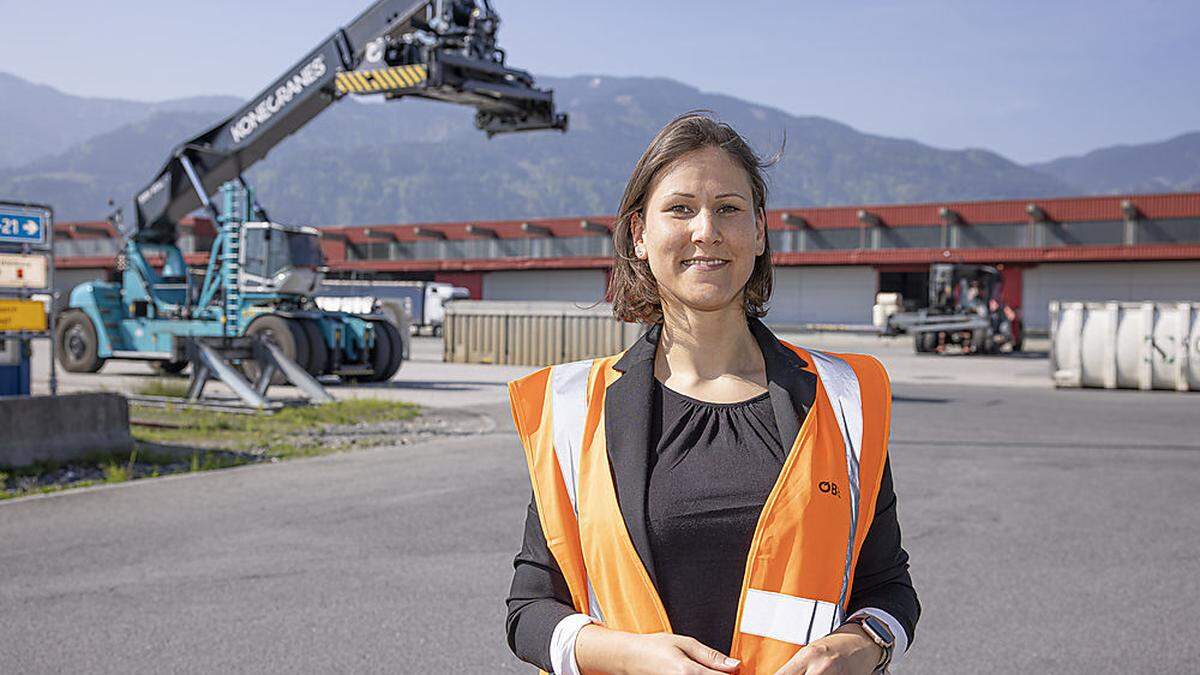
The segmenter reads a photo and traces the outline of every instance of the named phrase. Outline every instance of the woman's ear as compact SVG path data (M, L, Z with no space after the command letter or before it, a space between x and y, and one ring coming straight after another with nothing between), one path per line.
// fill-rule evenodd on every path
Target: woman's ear
M644 240L644 222L641 216L640 212L634 212L630 217L631 239L633 243L635 256L644 261L647 257Z

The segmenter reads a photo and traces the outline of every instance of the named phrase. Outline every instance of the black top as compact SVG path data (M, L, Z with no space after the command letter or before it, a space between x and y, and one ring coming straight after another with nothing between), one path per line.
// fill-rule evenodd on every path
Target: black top
M696 400L675 391L655 380L652 439L654 449L647 493L647 527L659 591L673 630L727 654L730 648L747 557L761 510L781 471L786 454L782 446L768 393L736 403L713 403Z

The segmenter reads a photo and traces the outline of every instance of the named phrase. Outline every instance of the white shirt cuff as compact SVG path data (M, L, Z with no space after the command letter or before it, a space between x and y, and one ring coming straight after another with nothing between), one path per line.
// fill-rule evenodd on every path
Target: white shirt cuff
M895 640L892 656L889 668L897 665L903 658L909 644L909 638L902 625L893 615L879 608L868 607L860 610L851 615L847 620L866 615L871 616L884 622L892 633Z
M556 625L552 634L550 644L550 657L554 675L581 675L575 656L575 644L579 631L585 626L592 623L592 618L586 614L578 613L564 618Z

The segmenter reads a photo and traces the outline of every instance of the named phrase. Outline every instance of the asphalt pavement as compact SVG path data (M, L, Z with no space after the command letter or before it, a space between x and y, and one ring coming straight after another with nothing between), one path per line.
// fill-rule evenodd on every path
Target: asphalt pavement
M389 395L432 405L465 406L497 417L498 431L484 435L137 482L0 503L0 672L339 672L474 673L530 672L504 645L504 599L530 490L521 452L508 420L502 381L530 369L440 364L430 340L387 386L357 389L341 395ZM1161 392L1053 390L1044 357L917 357L903 344L823 337L825 347L876 352L893 372L895 401L891 450L902 528L924 612L912 647L898 673L1195 673L1188 628L1200 621L1197 497L1200 492L1200 395ZM137 376L113 374L109 383Z

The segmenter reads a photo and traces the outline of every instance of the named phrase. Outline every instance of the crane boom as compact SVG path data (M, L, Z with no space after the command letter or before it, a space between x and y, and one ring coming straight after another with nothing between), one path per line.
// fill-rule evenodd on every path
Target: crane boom
M381 95L390 99L413 96L476 107L476 125L488 134L541 129L566 129L567 116L555 112L552 91L535 88L531 74L505 66L505 53L495 45L499 19L488 0L378 0L347 25L339 29L238 110L196 136L178 145L153 180L135 196L135 229L127 235L148 243L175 242L177 221L202 206L217 214L208 197L223 183L237 179L279 143L346 95Z

